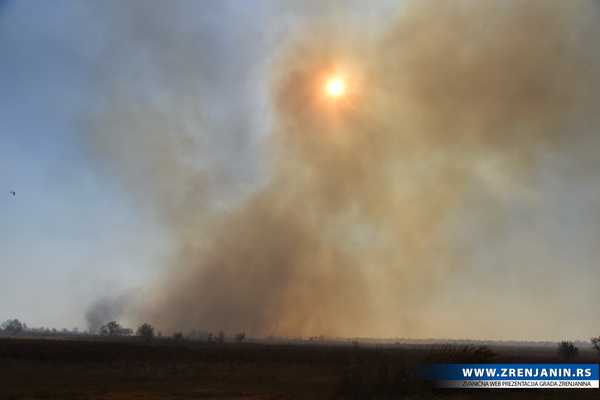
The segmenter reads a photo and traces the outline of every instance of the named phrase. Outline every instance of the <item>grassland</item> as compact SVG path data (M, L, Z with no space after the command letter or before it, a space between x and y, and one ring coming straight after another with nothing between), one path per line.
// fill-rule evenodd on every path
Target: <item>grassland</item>
M115 340L98 340L94 338L60 339L0 338L0 399L92 399L96 400L147 399L436 399L528 399L532 398L565 399L600 399L600 389L433 389L425 382L415 379L414 367L420 363L441 362L547 363L560 362L553 348L490 348L477 345L400 345L378 346L342 344L313 344L211 343L190 341L156 340L145 342L135 338ZM572 362L583 363L597 363L597 355L590 350L584 351Z

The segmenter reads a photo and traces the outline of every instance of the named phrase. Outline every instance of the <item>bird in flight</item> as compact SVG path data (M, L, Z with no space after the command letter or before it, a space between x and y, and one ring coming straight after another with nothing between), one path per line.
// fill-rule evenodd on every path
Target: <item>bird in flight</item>
M14 196L16 195L16 192L12 191L9 192Z

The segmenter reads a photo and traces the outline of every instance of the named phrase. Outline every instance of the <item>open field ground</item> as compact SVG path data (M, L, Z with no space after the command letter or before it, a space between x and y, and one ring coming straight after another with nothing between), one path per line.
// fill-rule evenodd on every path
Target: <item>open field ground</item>
M424 382L414 379L413 369L417 364L439 362L560 363L554 348L514 347L495 347L491 349L472 345L392 345L388 346L311 344L215 343L187 341L157 340L147 343L135 338L107 341L83 339L71 340L52 340L21 338L0 338L0 399L89 399L99 400L144 399L393 399L472 399L481 398L504 399L597 399L600 395L600 389L472 389L468 390L446 389L432 389ZM598 358L593 350L582 349L575 363L598 363Z

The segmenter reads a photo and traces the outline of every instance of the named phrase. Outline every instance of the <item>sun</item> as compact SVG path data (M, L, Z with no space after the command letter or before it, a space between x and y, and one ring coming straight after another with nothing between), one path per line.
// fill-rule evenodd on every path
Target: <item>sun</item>
M342 96L345 92L345 84L344 82L341 78L335 77L328 80L325 87L327 94L333 97L337 97Z

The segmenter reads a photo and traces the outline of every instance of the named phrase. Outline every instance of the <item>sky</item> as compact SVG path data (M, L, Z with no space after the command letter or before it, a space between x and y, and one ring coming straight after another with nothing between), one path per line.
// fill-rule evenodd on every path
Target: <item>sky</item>
M424 338L495 340L584 340L598 335L600 204L598 136L600 10L594 1L302 1L178 1L4 0L0 10L0 320L16 318L29 325L94 331L113 318L132 328L146 321L164 332L191 330L245 332L250 336ZM337 98L326 94L326 82L334 76L344 80L346 92Z

